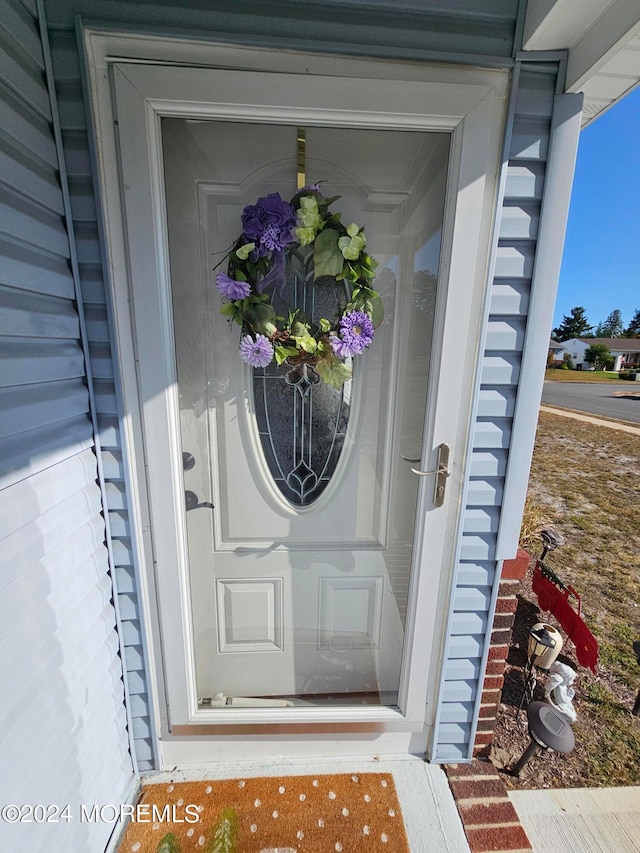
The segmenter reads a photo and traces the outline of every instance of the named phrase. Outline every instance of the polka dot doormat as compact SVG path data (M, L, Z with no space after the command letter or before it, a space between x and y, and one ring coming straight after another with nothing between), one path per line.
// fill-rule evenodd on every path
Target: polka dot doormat
M383 773L353 774L280 777L148 785L144 787L132 821L127 828L118 853L302 853L380 853L410 853L392 775Z

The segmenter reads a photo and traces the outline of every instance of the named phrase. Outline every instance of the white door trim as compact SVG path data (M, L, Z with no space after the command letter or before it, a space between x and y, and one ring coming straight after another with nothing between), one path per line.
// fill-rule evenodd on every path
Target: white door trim
M171 709L174 719L210 724L209 712L197 711L188 615L179 625L162 619L165 647L180 650L172 659L161 660L158 621L164 602L155 602L154 548L169 549L183 569L162 582L186 605L186 549L180 503L158 496L182 494L181 472L174 467L160 475L145 470L144 418L162 425L147 433L151 454L179 447L175 401L169 389L174 378L172 327L169 301L160 299L156 315L136 311L136 291L168 280L159 124L161 115L227 118L260 121L450 131L453 137L443 241L440 290L436 313L433 367L427 407L432 416L425 431L423 462L433 468L434 448L443 440L453 446L452 494L440 510L431 506L432 483L422 484L416 542L422 543L421 559L428 562L428 553L445 553L436 588L425 574L413 580L407 634L411 638L401 690L402 715L389 709L351 710L286 711L278 720L347 730L362 722L376 732L429 728L434 718L434 703L442 668L443 633L460 525L460 506L476 366L507 89L507 75L502 72L288 54L206 45L207 65L217 67L215 95L208 79L210 69L143 64L151 60L166 61L172 49L185 62L198 62L202 45L87 33L85 37L103 197L103 212L112 273L115 326L125 407L125 437L129 450L128 476L134 492L137 557L143 570L142 594L155 673L153 699L163 738L170 738L163 681L165 670L185 703ZM279 65L291 76L286 103L251 103L235 66L268 74ZM159 375L135 377L135 337L143 327L157 330ZM381 95L390 98L409 87L417 107L414 111L375 111ZM129 240L121 209L119 178L126 191L129 222L145 223L152 239ZM110 74L115 82L120 140L128 152L121 175L117 154ZM224 721L264 727L265 710L248 710L232 721L226 708ZM458 335L444 335L446 304L455 306ZM310 107L305 99L310 77L318 79L319 94ZM150 502L163 541L149 537ZM144 272L132 292L129 284L129 268ZM361 78L357 87L334 85L344 76ZM446 382L433 381L446 365Z

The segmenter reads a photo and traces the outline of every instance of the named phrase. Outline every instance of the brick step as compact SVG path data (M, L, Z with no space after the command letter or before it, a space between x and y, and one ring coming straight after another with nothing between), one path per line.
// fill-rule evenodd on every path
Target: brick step
M472 853L487 853L487 851L500 851L500 853L528 853L533 849L516 812L508 797L506 789L496 769L490 761L476 759L469 763L445 765L444 767Z

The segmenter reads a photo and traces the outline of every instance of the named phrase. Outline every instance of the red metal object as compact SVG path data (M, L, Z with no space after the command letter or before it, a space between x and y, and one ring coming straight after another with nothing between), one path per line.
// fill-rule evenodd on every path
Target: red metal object
M580 664L591 669L595 675L598 658L598 642L586 625L581 616L581 600L579 594L572 586L563 584L561 580L538 559L534 570L532 587L538 598L538 603L541 610L552 613L576 648L576 655ZM577 613L568 601L571 595L577 600Z

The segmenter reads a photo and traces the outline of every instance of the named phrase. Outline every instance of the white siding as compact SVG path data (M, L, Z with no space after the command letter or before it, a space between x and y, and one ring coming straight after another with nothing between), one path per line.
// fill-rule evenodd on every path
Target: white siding
M103 851L113 828L107 823L80 823L79 803L120 802L130 791L135 778L129 752L123 680L102 509L83 350L64 209L43 53L33 4L12 0L0 0L0 451L0 677L3 700L0 706L1 803L70 805L73 820L56 824L0 824L1 850Z

